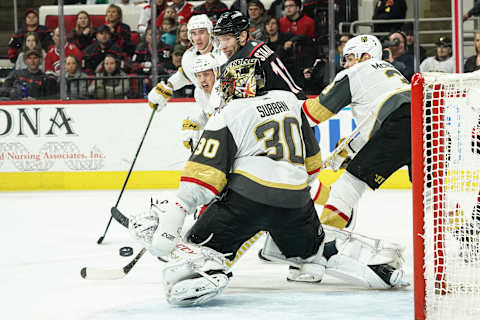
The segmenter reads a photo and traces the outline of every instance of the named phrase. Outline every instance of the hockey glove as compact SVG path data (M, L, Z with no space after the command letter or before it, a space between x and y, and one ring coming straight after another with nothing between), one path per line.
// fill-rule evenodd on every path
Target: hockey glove
M331 163L331 169L335 172L339 170L341 168L345 168L351 158L355 153L355 151L351 149L348 143L342 148L342 149L333 156ZM337 147L343 143L345 139L346 138L342 138L337 142L336 147Z
M182 123L182 140L185 147L190 150L193 150L194 148L197 144L201 135L200 125L194 120L193 120L188 117L186 118L188 119L184 119Z
M148 95L148 102L149 106L153 109L156 105L157 107L157 111L159 111L163 109L172 95L172 89L168 86L162 81L163 82L158 83L156 87L151 90Z

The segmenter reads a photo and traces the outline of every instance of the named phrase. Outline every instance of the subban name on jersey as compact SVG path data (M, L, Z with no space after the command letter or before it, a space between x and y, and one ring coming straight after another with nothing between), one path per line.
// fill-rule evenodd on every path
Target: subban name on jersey
M262 118L268 116L276 114L290 110L285 102L281 101L277 101L279 102L270 103L258 106L256 108Z

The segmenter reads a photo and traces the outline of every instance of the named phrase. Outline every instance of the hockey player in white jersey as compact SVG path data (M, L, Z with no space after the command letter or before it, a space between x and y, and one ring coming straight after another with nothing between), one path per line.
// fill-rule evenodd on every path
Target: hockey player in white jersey
M398 169L406 165L410 168L411 161L410 94L410 83L389 63L381 60L382 48L378 38L370 35L359 35L349 40L342 51L346 69L339 73L331 84L326 87L318 97L306 100L303 106L303 110L312 124L317 124L326 120L346 106L350 105L355 121L360 124L367 118L367 123L360 132L360 136L347 145L339 157L353 156L353 160L348 165L344 174L332 185L330 194L320 219L323 224L342 229L348 224L352 211L367 188L375 190L380 187L385 180Z
M130 227L134 237L158 257L170 254L171 259L162 270L167 301L176 305L188 305L204 303L219 294L228 284L232 275L227 265L243 243L261 230L267 230L271 236L267 254L269 258L291 265L312 275L318 282L322 279L328 260L332 268L368 283L401 280L402 271L383 268L383 258L368 248L368 244L345 233L339 246L331 245L324 252L324 234L309 192L308 182L314 179L321 164L319 147L299 102L293 93L285 91L262 91L265 79L257 58L244 58L227 65L221 77L221 88L226 104L210 118L198 146L182 171L179 188L175 195L161 199L147 213L132 217ZM192 213L197 206L211 202L217 196L182 240L180 236L186 215ZM367 268L366 261L380 262L379 269ZM348 267L341 258L339 250L348 258Z
M220 95L218 91L217 80L219 77L220 66L215 58L212 54L205 54L196 57L193 64L193 70L195 78L198 82L198 90L195 90L195 98L198 108L183 120L182 129L183 142L186 148L190 148L196 146L209 117L214 112L209 108L211 107L212 95L217 95L219 100Z
M172 95L172 91L178 90L187 85L192 84L196 87L194 95L196 98L202 95L200 86L194 71L194 64L196 57L203 55L213 55L219 65L223 64L227 59L223 52L216 48L213 41L213 25L206 14L196 15L191 17L187 25L188 37L193 46L187 50L182 57L181 67L167 81L167 83L162 82L158 83L156 87L151 90L148 97L150 107L157 106L157 110L161 110L165 106ZM210 103L201 103L202 108L207 115L213 113L214 109L218 104L215 100ZM191 147L188 143L184 145L190 149ZM185 127L185 122L182 126Z

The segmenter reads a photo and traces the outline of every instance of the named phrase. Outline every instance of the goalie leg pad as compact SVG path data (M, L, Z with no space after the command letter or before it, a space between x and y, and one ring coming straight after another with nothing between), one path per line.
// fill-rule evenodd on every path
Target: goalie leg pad
M338 252L329 257L326 269L327 274L361 285L372 288L383 289L387 288L408 286L409 284L403 281L404 273L402 269L403 261L402 253L403 249L400 245L344 231L337 230L327 227L325 230L327 238L331 241L335 241L335 246Z
M212 249L202 246L191 244L179 243L177 249L171 255L171 261L167 263L162 271L167 302L174 305L196 305L204 303L212 299L223 291L228 284L231 274L227 272L226 260L224 256Z
M275 243L270 234L268 234L262 251L262 256L272 261L287 264L290 266L289 273L286 279L290 281L309 282L320 282L322 279L325 272L326 258L322 255L324 246L323 242L316 254L306 259L303 259L299 257L286 258Z

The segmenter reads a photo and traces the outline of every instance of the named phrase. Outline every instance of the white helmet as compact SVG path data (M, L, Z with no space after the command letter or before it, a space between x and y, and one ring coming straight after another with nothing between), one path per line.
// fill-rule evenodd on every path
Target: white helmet
M215 78L217 79L219 75L219 65L213 54L209 53L208 54L200 55L195 58L193 65L193 70L194 74L204 71L208 70L212 70L215 74Z
M213 25L211 21L206 14L201 14L199 15L195 15L191 17L187 24L187 32L189 41L193 43L191 35L192 30L205 28L209 34L211 36L212 36L213 30Z
M372 35L359 35L349 40L348 40L344 47L342 55L342 61L345 62L345 57L351 54L355 56L356 61L360 60L364 53L368 53L372 59L381 60L382 58L382 46L378 38Z

